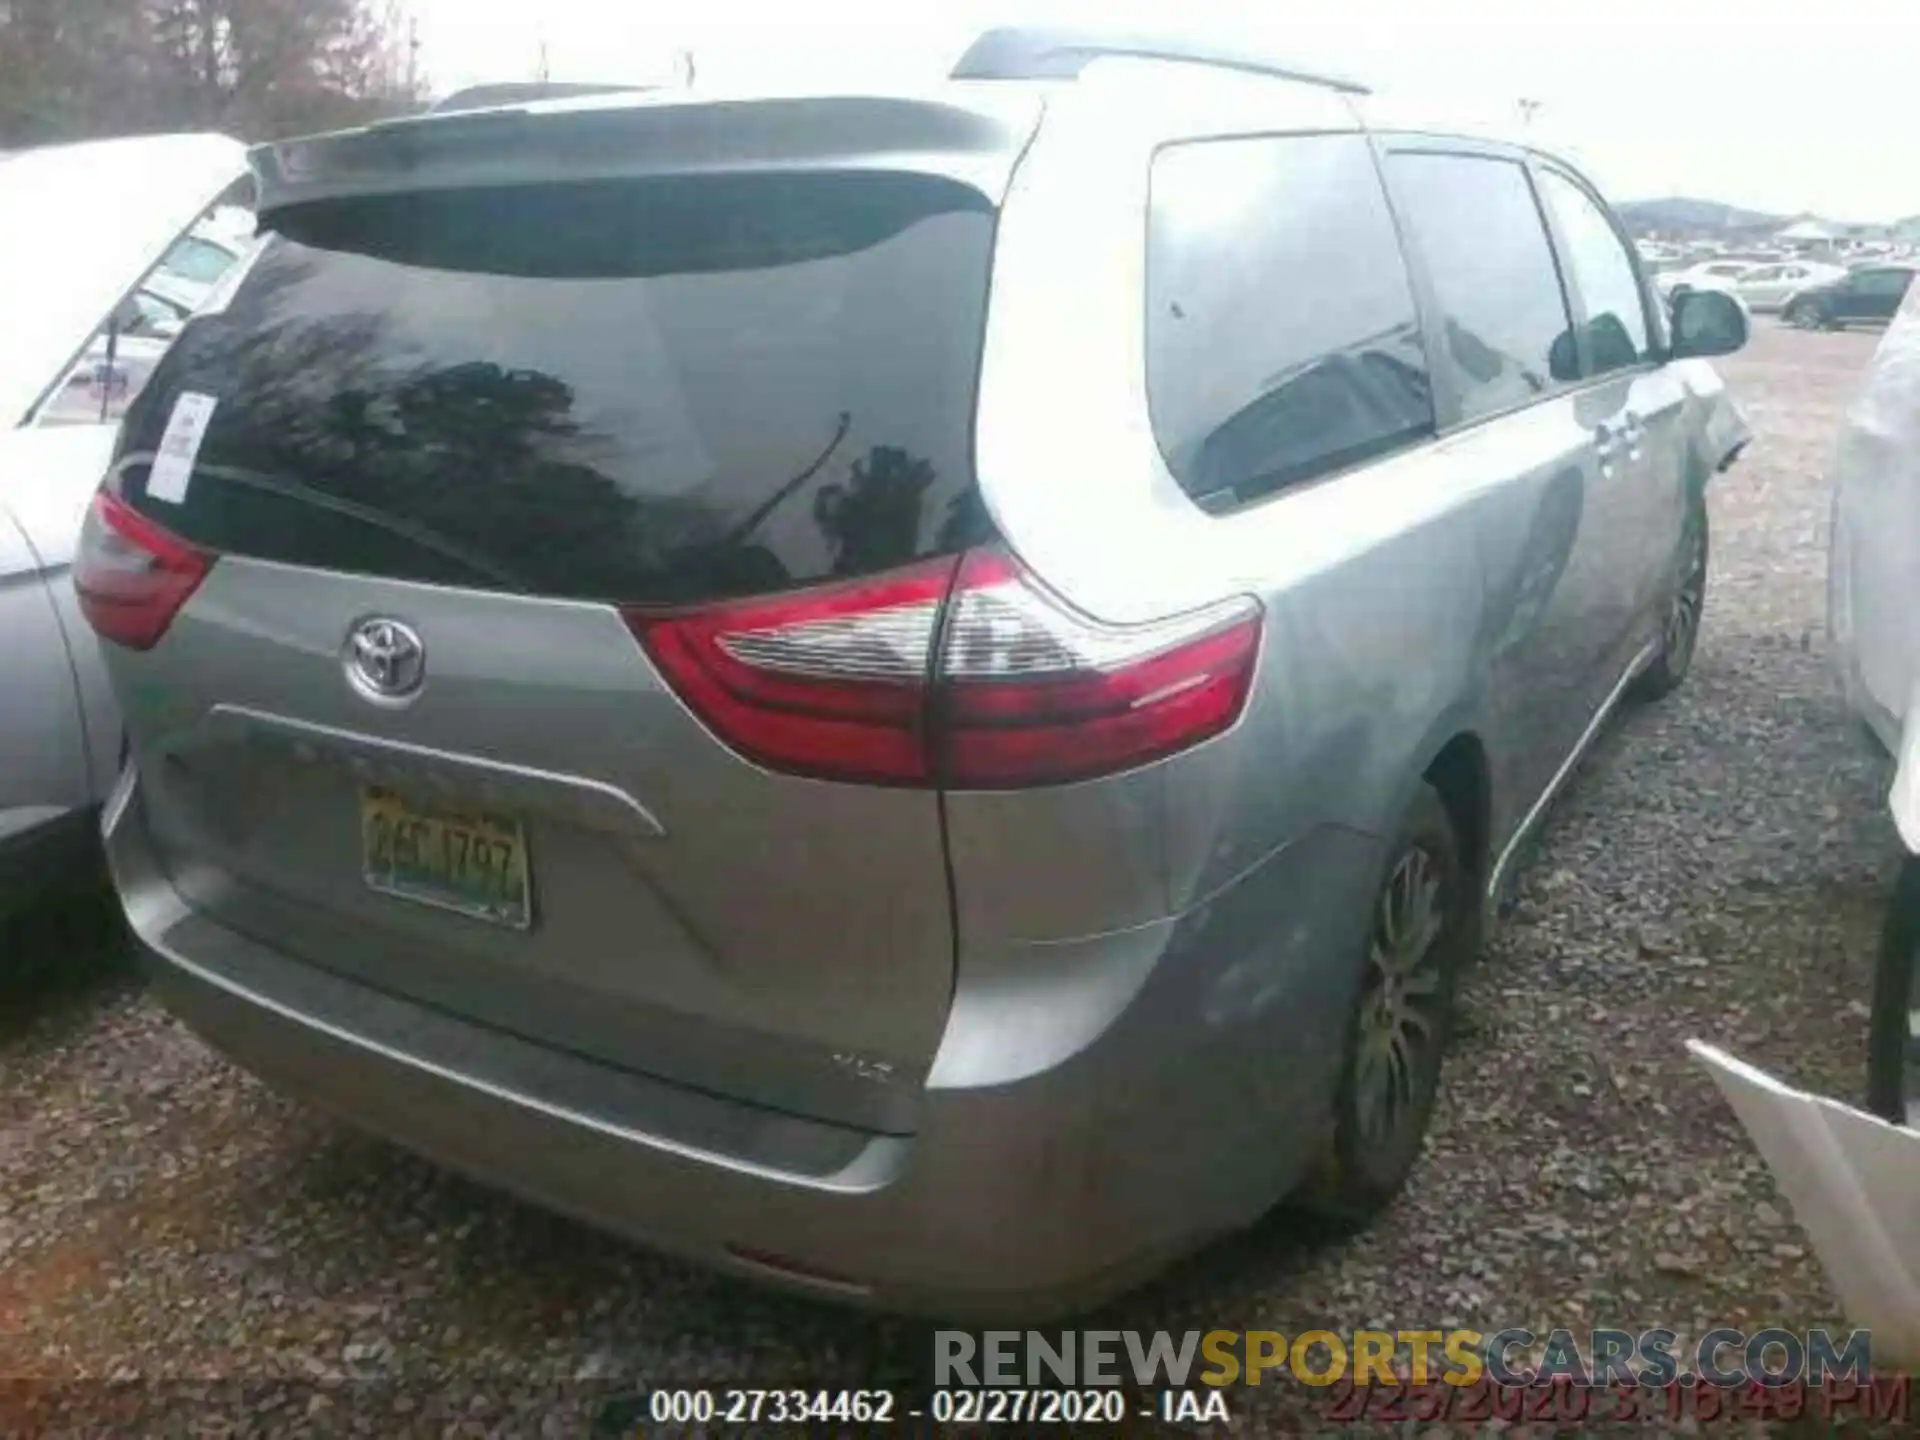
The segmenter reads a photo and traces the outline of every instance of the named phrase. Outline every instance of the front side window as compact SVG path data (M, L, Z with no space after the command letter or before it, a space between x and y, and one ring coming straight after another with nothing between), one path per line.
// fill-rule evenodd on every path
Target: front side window
M1165 148L1153 161L1147 264L1147 374L1153 430L1171 471L1190 495L1215 509L1376 458L1434 433L1434 410L1415 308L1397 238L1368 142L1355 134L1198 141Z
M1543 192L1558 221L1566 244L1571 280L1584 301L1587 371L1597 375L1632 366L1648 358L1650 352L1646 317L1639 281L1624 247L1608 217L1582 188L1557 171L1541 171ZM1767 272L1756 269L1744 278L1759 279Z
M1479 156L1409 151L1388 156L1388 173L1416 245L1423 256L1442 316L1444 343L1460 377L1462 420L1470 420L1523 405L1579 374L1565 300L1547 233L1524 168L1513 161Z

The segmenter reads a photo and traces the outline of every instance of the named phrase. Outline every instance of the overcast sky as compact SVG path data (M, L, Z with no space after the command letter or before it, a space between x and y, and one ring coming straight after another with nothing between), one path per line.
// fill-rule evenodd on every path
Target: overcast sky
M1685 194L1780 212L1812 211L1841 220L1882 220L1920 213L1920 0L1270 0L1263 6L1192 0L808 0L781 5L751 0L401 0L417 19L421 62L438 94L479 81L533 78L544 45L550 75L557 80L659 80L674 76L677 52L693 54L701 87L820 83L836 87L940 75L979 28L989 23L1090 23L1223 28L1250 35L1270 50L1354 75L1373 85L1473 111L1513 113L1521 97L1541 102L1532 125L1541 141L1583 162L1615 200ZM1275 18L1249 21L1256 8Z

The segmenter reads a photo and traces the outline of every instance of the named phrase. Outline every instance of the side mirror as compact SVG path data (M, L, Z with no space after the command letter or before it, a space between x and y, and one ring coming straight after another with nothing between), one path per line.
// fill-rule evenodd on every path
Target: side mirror
M1689 289L1675 295L1672 305L1672 359L1720 356L1735 352L1748 342L1750 327L1746 307L1736 296L1713 289Z
M1570 383L1580 378L1580 366L1575 332L1570 329L1561 332L1551 344L1549 352L1549 374L1554 380L1564 383Z

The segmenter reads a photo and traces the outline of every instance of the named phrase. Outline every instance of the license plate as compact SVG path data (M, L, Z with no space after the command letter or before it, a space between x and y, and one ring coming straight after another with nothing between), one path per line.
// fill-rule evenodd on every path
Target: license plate
M420 806L386 789L363 788L361 800L364 880L375 891L518 929L528 928L531 918L529 872L525 832L516 819Z

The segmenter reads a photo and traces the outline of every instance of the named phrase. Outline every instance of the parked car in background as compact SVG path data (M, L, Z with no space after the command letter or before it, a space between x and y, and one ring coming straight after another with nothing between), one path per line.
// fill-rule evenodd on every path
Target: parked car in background
M1687 289L1703 288L1729 290L1738 279L1760 266L1760 262L1748 260L1715 259L1680 268L1659 272L1654 277L1654 284L1662 294L1669 298Z
M255 151L269 243L221 314L195 319L134 405L75 575L129 712L133 761L106 808L109 860L163 999L243 1064L372 1128L553 1206L740 1274L882 1306L1032 1314L1104 1295L1291 1195L1351 1222L1384 1207L1414 1167L1435 1097L1456 986L1528 835L1620 697L1671 691L1688 671L1707 580L1706 486L1747 430L1707 360L1745 340L1745 309L1713 292L1653 305L1616 218L1580 172L1548 155L1418 122L1363 127L1356 88L1239 51L1012 29L983 36L947 83L914 97L709 100L684 90L427 117Z
M1650 274L1684 267L1687 262L1687 252L1679 246L1651 240L1642 240L1635 243L1644 267Z
M1847 273L1844 267L1816 262L1797 261L1778 264L1758 265L1733 279L1728 286L1755 313L1779 312L1795 294L1810 287L1829 283L1842 277Z
M102 142L17 152L0 162L0 388L0 813L0 913L42 896L50 883L90 872L89 857L97 853L95 813L119 766L122 728L92 632L82 619L68 573L83 514L109 461L120 415L184 324L187 310L147 288L162 258L223 193L246 183L243 147L223 137L199 135Z
M1828 329L1843 328L1849 324L1886 322L1894 316L1911 286L1917 266L1905 263L1858 267L1830 281L1809 286L1787 299L1782 314L1788 322L1804 328Z

